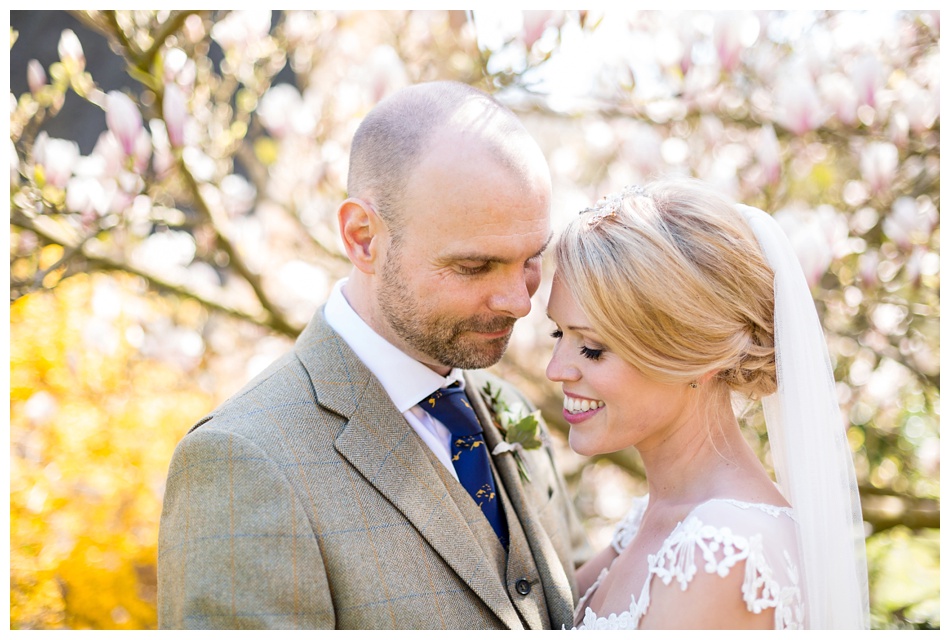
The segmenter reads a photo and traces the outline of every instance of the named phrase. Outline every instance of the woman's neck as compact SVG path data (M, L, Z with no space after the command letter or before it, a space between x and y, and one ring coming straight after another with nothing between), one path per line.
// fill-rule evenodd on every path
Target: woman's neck
M750 472L762 473L760 464L741 434L737 420L733 412L729 389L722 384L714 388L704 389L703 395L697 397L695 406L685 420L638 447L645 469L652 503L661 502L669 504L694 504L707 500L733 485L737 474Z

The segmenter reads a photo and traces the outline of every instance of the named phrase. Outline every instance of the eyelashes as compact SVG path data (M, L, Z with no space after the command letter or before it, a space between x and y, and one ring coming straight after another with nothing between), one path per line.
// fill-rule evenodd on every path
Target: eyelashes
M473 267L469 267L461 265L456 265L456 271L462 275L468 276L472 276L477 275L482 273L486 270L486 266Z
M580 353L582 356L591 360L596 361L600 359L603 353L604 349L596 349L585 346L581 346ZM563 337L563 331L559 329L555 329L550 335L553 339L559 339Z
M581 355L591 360L596 361L600 359L603 353L603 349L594 349L583 346L580 349Z

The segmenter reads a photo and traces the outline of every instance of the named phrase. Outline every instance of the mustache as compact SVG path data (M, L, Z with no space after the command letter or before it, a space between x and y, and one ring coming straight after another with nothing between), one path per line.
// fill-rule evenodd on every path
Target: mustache
M471 331L483 333L495 333L512 328L516 321L515 318L499 316L485 318L474 318L460 324L456 328L457 332Z

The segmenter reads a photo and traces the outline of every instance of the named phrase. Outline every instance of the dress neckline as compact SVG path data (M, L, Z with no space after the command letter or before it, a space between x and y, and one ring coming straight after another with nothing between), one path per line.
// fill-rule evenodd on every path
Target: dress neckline
M578 610L583 605L584 613L579 622L575 619L575 628L601 622L626 622L628 618L634 617L638 621L645 612L645 606L649 606L648 591L652 581L653 573L649 568L639 597L632 591L630 598L630 604L626 610L619 613L612 613L602 617L585 604L596 591L619 557L620 549L618 554L607 567L602 568L597 578L580 600ZM669 540L701 507L714 502L723 502L744 509L755 508L775 518L785 515L797 523L793 508L762 502L751 502L732 498L714 497L695 505L673 528L663 541L657 553L663 550ZM649 493L634 499L633 501L642 503L636 522L637 530L645 508L649 501ZM655 554L648 554L648 565L651 559Z

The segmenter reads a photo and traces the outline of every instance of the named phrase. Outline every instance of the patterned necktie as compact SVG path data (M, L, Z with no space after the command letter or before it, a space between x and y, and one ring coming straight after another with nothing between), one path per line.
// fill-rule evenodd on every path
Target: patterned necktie
M508 532L505 518L495 486L488 455L487 446L482 436L483 430L463 390L455 383L446 388L438 389L420 403L421 407L449 429L452 435L451 450L452 460L461 484L467 490L488 520L506 551L508 547Z

